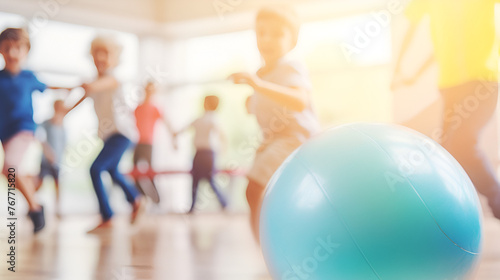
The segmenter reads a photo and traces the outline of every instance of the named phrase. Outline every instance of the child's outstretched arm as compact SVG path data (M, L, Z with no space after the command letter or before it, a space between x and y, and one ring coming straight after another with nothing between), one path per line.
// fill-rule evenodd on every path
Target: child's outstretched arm
M167 130L171 135L175 135L176 134L173 129L170 122L167 120L165 116L161 116L161 120L162 122L165 126Z
M68 110L68 114L71 111L83 102L89 95L90 94L98 92L115 90L119 87L119 83L114 77L110 76L103 76L105 77L101 77L90 83L86 83L81 85L80 87L84 89L85 93L83 97L72 107Z
M173 135L175 139L179 134L181 134L186 131L193 126L194 122L189 123L188 125L177 131L175 131L174 130Z
M61 87L49 86L46 88L53 90L62 90L71 91L75 88L73 87Z
M111 91L117 89L120 85L117 79L112 76L103 76L90 83L83 84L81 87L85 90L86 94L90 94L98 92L109 91Z
M165 117L166 116L161 116L161 120L163 124L164 124L169 134L170 133L172 137L173 148L176 150L178 149L177 140L177 138L178 132L175 132L172 127L170 123Z
M229 143L228 139L226 135L219 126L215 126L215 129L218 136L221 144L221 148L222 152L223 152L227 151L229 147Z
M233 80L234 83L239 84L246 84L252 87L256 91L271 98L277 102L282 104L292 110L297 111L303 111L308 106L307 90L303 88L293 87L288 87L277 84L260 79L257 75L252 74L248 73L237 73L230 76L229 79Z

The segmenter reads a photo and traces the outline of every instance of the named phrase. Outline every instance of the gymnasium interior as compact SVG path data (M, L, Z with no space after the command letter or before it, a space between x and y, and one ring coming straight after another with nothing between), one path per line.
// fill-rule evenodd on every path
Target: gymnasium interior
M143 85L152 80L159 85L155 103L175 132L181 130L203 113L203 100L206 95L217 95L221 101L217 112L226 141L215 161L219 172L214 178L229 202L223 210L208 183L201 182L194 214L188 214L192 201L190 171L194 153L193 141L194 133L190 130L174 138L164 126L157 124L154 137L152 167L157 173L155 180L160 200L158 204L148 200L140 221L132 226L129 222L130 208L121 190L113 185L107 173L102 176L115 215L113 229L99 235L86 233L99 221L99 206L88 170L104 144L96 135L98 121L90 101L85 101L63 119L68 141L60 168L60 198L57 204L53 178L45 178L36 196L44 207L46 226L34 236L26 202L19 193L16 198L16 272L9 271L8 216L7 180L0 175L0 279L39 280L133 280L151 279L196 280L273 280L260 245L254 240L249 221L249 207L245 194L248 181L244 174L251 168L254 155L262 138L258 123L245 109L246 99L253 94L252 87L233 84L227 77L236 72L256 73L262 63L254 32L256 12L270 4L291 4L301 18L300 36L292 55L306 65L312 85L311 98L322 131L351 123L392 123L406 126L432 138L442 122L442 103L438 86L439 66L435 61L414 84L391 89L397 57L410 24L404 13L408 0L189 0L0 0L0 31L10 27L29 28L31 47L25 67L35 73L38 79L46 84L61 87L74 87L90 80L96 75L89 46L94 37L112 35L124 46L114 75L120 80L130 106L137 106ZM482 227L482 249L471 279L495 280L500 278L500 222L494 218L485 198L480 195ZM402 75L411 75L433 51L430 19L424 19L419 26L402 62ZM85 94L83 88L74 88L67 96L64 91L47 89L43 94L33 93L33 119L38 125L52 117L54 100L64 98L66 104L73 104ZM483 132L480 144L498 177L499 165L498 111ZM27 153L30 159L22 161L35 177L39 170L43 147L34 144ZM128 150L122 157L119 167L125 174L133 171L133 150ZM324 279L308 270L307 274L288 278L287 273L276 279ZM498 4L495 10L496 36L500 38L500 10ZM384 279L379 278L352 278L353 280Z

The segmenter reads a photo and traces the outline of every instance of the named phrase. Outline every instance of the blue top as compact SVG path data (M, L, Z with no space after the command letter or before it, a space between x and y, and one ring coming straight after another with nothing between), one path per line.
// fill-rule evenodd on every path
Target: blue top
M21 131L34 131L36 127L33 117L32 92L37 91L43 92L46 88L46 85L40 82L35 76L33 72L24 70L15 76L6 70L0 70L0 141L4 142L16 134Z
M51 120L47 120L38 126L37 133L37 137L39 141L46 143L50 146L54 153L55 157L55 164L60 164L61 163L66 146L66 133L63 125L57 125L52 123ZM42 161L46 161L48 163L47 158L46 160L45 154L42 158Z

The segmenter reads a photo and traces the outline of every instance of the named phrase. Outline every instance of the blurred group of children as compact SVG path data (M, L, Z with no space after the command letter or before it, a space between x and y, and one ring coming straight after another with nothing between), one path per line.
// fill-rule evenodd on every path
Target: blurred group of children
M161 120L174 137L189 127L195 130L194 144L196 151L191 172L193 179L193 197L190 212L194 209L198 181L207 178L223 207L228 203L213 179L218 137L222 134L215 114L220 100L215 96L207 96L204 103L205 113L186 128L175 132L158 109L152 97L156 91L155 83L147 83L144 100L135 111L135 115L126 113L121 84L113 74L113 70L118 64L122 47L111 37L98 37L93 40L90 47L97 74L94 80L80 86L85 92L83 98L70 109L64 107L63 101L55 101L54 106L54 117L40 125L43 136L44 157L41 166L40 178L35 181L27 175L20 165L28 146L35 141L34 132L37 126L33 120L32 92L45 90L47 86L37 80L34 74L21 68L30 48L28 33L21 29L10 28L0 33L0 51L5 61L5 67L0 73L0 138L5 154L3 174L7 175L10 168L16 168L17 187L27 200L32 221L36 233L44 227L43 208L35 198L35 192L44 176L51 175L58 182L58 167L64 152L65 138L62 122L64 116L87 98L93 99L95 112L99 121L98 135L105 144L89 170L93 186L99 202L101 221L96 230L112 226L113 213L101 177L102 172L107 171L115 183L122 188L132 208L131 222L135 222L144 209L144 193L156 202L160 199L153 180L147 174L135 177L135 182L120 172L117 167L124 152L135 144L134 163L139 169L150 170L152 159L154 125ZM312 107L311 94L312 86L305 67L288 54L296 47L301 23L296 13L288 7L268 7L258 11L255 27L257 46L262 59L262 67L255 73L235 73L228 78L235 83L249 86L255 91L246 102L247 111L254 116L264 137L256 152L253 164L247 174L248 182L246 193L254 236L258 240L260 207L266 187L271 177L281 164L293 151L319 131L319 123ZM487 195L496 216L500 218L500 186L479 152L477 139L482 128L491 117L496 107L498 86L496 75L492 81L492 101L485 101L488 114L477 112L466 123L448 135L455 143L446 145L465 167L478 189ZM469 64L477 67L441 67L441 77L456 76L454 70L475 69L484 69L483 62L473 58ZM469 96L471 89L468 83L459 88L446 85L442 91L447 92L451 89L460 93L444 94L445 97ZM440 7L441 2L414 1L432 11ZM454 56L464 56L476 53L477 40L470 40L470 49ZM449 52L450 46L446 45L441 52L436 52L439 58ZM484 9L491 12L488 19L493 19L492 4ZM483 20L485 26L493 25L493 20ZM460 38L468 34L461 31L455 35ZM481 49L486 49L492 43L487 41ZM447 57L446 61L453 62L456 57ZM462 20L458 14L453 20L458 22ZM418 9L420 19L425 9ZM482 75L473 75L473 79L479 79ZM446 106L453 106L454 100ZM442 36L434 40L446 38Z
M156 86L152 81L146 85L144 100L136 109L134 114L127 112L120 82L113 76L113 70L118 64L122 47L114 38L98 37L91 42L90 50L98 76L93 81L80 85L86 93L74 106L67 108L63 99L54 101L54 116L37 127L33 119L33 108L32 93L36 91L43 92L48 87L37 79L33 72L21 69L31 47L28 32L22 29L8 28L0 34L0 51L5 61L5 68L0 73L0 95L1 103L0 138L5 154L3 173L7 174L9 168L16 168L17 188L26 198L35 233L41 230L45 224L43 208L36 199L35 192L42 184L44 177L51 175L54 179L57 197L59 197L59 167L63 158L67 138L63 126L64 117L88 98L93 99L95 112L98 119L98 136L104 141L104 146L90 168L90 174L99 205L102 220L95 230L111 227L113 214L101 176L102 172L107 171L115 183L121 187L132 209L131 222L135 222L144 209L144 194L150 196L156 204L160 200L154 181L147 175L136 177L134 182L118 170L118 165L125 151L135 144L134 165L140 170L151 170L154 128L157 121L162 121L174 137L191 126L195 130L194 143L196 150L191 173L193 178L192 191L192 205L189 212L194 210L199 180L207 179L215 192L222 206L226 208L227 202L213 178L215 171L215 157L219 138L222 134L215 112L220 104L217 96L207 96L204 103L205 113L184 129L175 132L153 102ZM318 126L312 110L309 94L311 87L304 66L286 58L286 54L295 47L298 37L299 25L296 15L289 10L265 9L259 12L256 29L258 45L265 65L256 74L238 73L230 77L236 84L246 84L252 87L256 92L248 103L249 112L255 115L262 130L271 129L273 133L272 139L266 139L257 152L255 162L248 175L249 181L247 195L252 215L252 225L257 233L259 205L267 182L284 159L303 142L317 131ZM39 178L31 178L20 164L28 147L35 141L35 129L43 149ZM286 115L286 120L276 123L277 113ZM50 88L55 89L71 90L71 88Z
M223 208L228 204L214 180L217 141L222 133L216 117L219 100L217 96L206 96L204 103L205 113L184 129L175 132L154 103L153 96L157 90L154 83L150 82L145 87L144 101L136 108L135 114L127 114L121 85L112 72L118 64L122 46L111 37L97 37L91 42L90 51L98 74L93 81L80 85L86 94L71 108L65 107L63 99L54 102L54 117L39 125L39 139L43 147L43 156L39 178L33 180L20 165L28 146L35 142L34 133L37 127L33 119L32 92L37 91L42 92L48 87L37 79L34 73L21 68L28 55L30 44L28 33L24 29L8 28L0 34L0 52L5 60L5 69L0 72L0 138L5 154L3 173L7 174L9 168L16 168L17 188L26 198L35 233L41 230L45 225L43 208L34 196L45 176L53 176L58 191L59 168L67 141L63 126L63 117L87 98L93 99L95 112L99 120L98 135L105 144L90 168L90 174L99 205L102 220L95 230L111 227L113 214L101 176L102 172L107 171L115 183L121 187L132 209L131 222L135 222L144 209L144 194L148 195L157 203L160 199L153 180L147 175L136 177L134 181L118 171L118 165L125 151L135 144L134 163L139 170L151 170L154 128L157 121L163 122L174 137L191 126L195 130L194 143L196 150L191 173L193 178L192 205L189 212L194 210L198 181L207 178ZM257 45L263 60L263 65L256 74L238 73L229 76L234 83L250 85L255 92L247 102L247 110L255 116L262 131L272 131L271 137L265 137L261 146L256 153L254 164L248 173L247 199L250 206L252 227L257 238L260 203L268 181L284 159L320 129L312 107L310 97L311 86L305 67L287 56L297 43L300 24L297 15L290 9L265 8L258 13L256 24ZM62 88L69 92L72 88Z

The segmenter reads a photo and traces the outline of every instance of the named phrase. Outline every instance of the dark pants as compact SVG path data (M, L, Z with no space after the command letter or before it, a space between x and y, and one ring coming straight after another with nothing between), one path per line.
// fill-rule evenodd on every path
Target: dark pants
M141 160L146 161L149 166L150 167L151 167L152 159L152 145L146 144L137 144L134 151L134 155L133 159L134 165L137 165Z
M495 214L495 216L500 217L500 186L496 178L494 169L479 146L479 141L481 134L486 126L493 116L496 109L498 94L498 84L491 82L484 82L474 81L455 87L441 90L444 103L444 132L442 140L443 145L457 160L463 167L471 179L476 189L482 194L487 196Z
M195 155L193 162L192 172L191 170L193 180L192 183L192 205L190 211L191 213L194 209L196 200L197 192L199 181L203 179L207 179L216 195L219 201L223 207L226 207L226 201L225 199L216 185L213 176L215 172L214 168L215 164L214 165L215 156L214 151L210 150L198 150Z
M157 205L160 201L160 200L157 188L155 184L154 179L147 176L140 176L135 179L136 185L139 191L144 195L146 195L152 199ZM133 160L135 168L137 168L140 162L146 162L147 166L149 172L152 168L152 152L153 148L151 144L143 144L139 143L135 148Z
M103 221L107 221L113 216L113 212L110 206L108 196L106 192L101 177L101 173L106 170L110 175L114 182L118 184L123 190L126 196L127 201L132 204L139 195L133 183L127 179L124 175L119 172L118 165L122 156L131 144L130 140L120 134L115 134L105 141L104 146L92 165L90 171L93 184L99 203L100 211Z
M40 167L39 179L42 180L47 176L52 176L53 178L56 182L57 183L59 179L59 166L56 164L51 164L44 155L42 159Z

